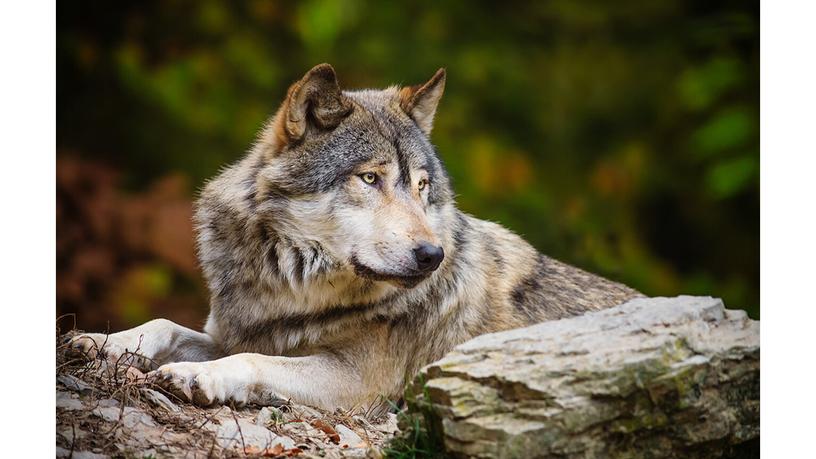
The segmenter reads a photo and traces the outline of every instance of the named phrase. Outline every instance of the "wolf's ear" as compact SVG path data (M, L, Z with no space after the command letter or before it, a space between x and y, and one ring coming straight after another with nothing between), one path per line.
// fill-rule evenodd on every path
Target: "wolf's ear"
M331 65L325 63L316 66L307 72L304 77L289 88L286 99L276 117L275 127L279 140L286 144L299 141L304 137L308 127L313 127L319 129L333 129L352 111L352 104L341 92L335 72Z
M444 91L446 76L445 68L440 68L430 80L424 84L407 87L400 90L399 96L400 106L417 124L426 135L430 135L433 125L434 116L439 102Z

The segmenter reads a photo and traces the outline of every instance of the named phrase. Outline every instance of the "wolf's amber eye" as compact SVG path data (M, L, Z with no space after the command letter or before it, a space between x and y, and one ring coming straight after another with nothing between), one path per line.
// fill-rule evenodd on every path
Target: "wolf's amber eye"
M419 181L418 186L419 191L421 191L425 189L428 184L428 180L423 178Z
M368 172L370 173L364 173L360 175L361 179L366 183L370 185L372 185L376 183L378 178L376 174L374 173Z

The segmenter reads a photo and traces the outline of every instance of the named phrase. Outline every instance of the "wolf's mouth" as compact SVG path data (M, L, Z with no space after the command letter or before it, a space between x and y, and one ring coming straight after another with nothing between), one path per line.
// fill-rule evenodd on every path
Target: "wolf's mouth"
M362 263L353 255L350 261L356 274L361 277L372 280L393 282L404 288L412 288L428 277L428 273L411 273L407 274L385 273L378 271Z

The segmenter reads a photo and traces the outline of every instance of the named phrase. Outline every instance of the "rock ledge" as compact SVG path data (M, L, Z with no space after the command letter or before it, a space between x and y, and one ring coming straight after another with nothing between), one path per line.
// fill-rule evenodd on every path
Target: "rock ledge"
M718 298L684 296L675 298L643 298L603 311L515 330L480 336L457 347L453 352L423 369L407 392L410 409L424 418L428 431L450 455L488 457L718 457L754 451L759 437L759 322L750 320L743 311L727 310Z

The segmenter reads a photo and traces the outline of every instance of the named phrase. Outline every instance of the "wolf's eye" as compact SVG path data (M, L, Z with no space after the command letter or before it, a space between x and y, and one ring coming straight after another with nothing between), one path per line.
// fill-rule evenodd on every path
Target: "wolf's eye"
M376 183L378 179L378 177L375 173L369 172L368 173L364 173L360 175L360 178L366 183L370 185L372 185Z
M423 179L420 180L418 184L418 190L421 191L425 189L428 184L428 180L423 178Z

